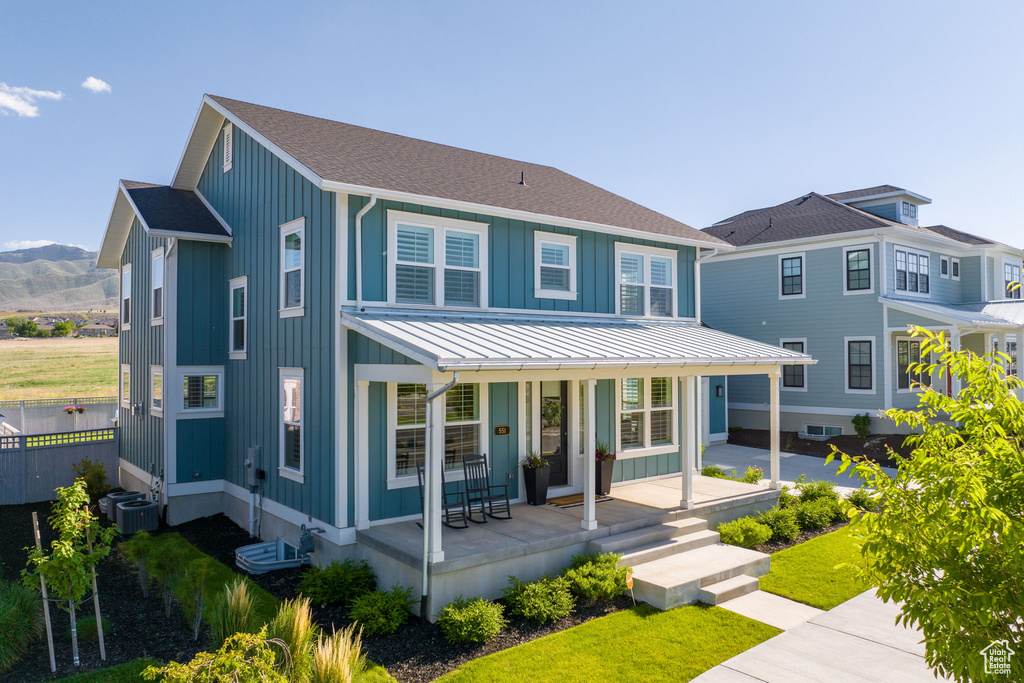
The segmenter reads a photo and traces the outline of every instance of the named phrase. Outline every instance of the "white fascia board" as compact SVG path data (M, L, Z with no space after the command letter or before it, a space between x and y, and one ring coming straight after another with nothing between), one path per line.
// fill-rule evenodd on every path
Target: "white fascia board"
M840 200L833 200L845 204L857 203L904 196L912 198L924 204L932 204L931 199L917 193L907 190L899 190L846 199Z
M154 237L177 238L190 241L197 241L219 243L230 244L234 241L232 236L212 235L201 233L191 233L176 231L147 230L147 234Z
M124 192L121 183L117 190L96 262L96 268L118 269L120 265L120 257L130 231L133 209Z
M207 209L215 218L218 222L225 230L229 236L234 235L231 227L214 208L197 187L193 191L196 196L197 196Z

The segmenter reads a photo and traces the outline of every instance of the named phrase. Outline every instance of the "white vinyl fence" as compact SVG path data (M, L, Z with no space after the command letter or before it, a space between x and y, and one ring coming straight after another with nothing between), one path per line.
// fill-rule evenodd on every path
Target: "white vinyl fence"
M109 482L116 483L118 472L118 428L105 429L37 435L0 436L0 505L24 504L56 499L54 488L70 486L75 480L74 466L84 459L103 463Z
M118 397L72 397L64 398L13 400L0 401L0 413L4 418L4 424L23 434L48 434L109 428L113 426L112 420L118 413ZM0 434L13 432L9 429L0 429ZM68 412L69 407L82 409Z

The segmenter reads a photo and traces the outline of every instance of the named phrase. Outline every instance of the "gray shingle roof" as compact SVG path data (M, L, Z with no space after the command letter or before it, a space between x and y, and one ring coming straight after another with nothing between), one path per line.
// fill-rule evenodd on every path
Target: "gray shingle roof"
M902 188L887 184L872 187L825 195L838 201L842 201L883 194L894 192L904 192L906 188Z
M210 98L324 180L370 188L466 202L569 219L719 244L715 237L549 166L529 163L348 124L216 96ZM525 177L525 186L520 184L521 174Z
M231 236L220 223L192 191L174 189L168 186L125 180L121 180L124 186L149 229L153 231L222 237Z
M968 244L977 245L995 244L995 242L975 235L951 228L944 225L926 226L924 229L948 238Z

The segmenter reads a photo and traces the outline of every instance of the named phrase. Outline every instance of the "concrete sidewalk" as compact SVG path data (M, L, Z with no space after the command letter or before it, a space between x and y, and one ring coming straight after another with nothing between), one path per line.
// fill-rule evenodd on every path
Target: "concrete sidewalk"
M780 453L780 479L789 486L802 474L809 480L819 479L833 482L843 490L859 488L862 482L855 476L851 477L852 467L842 474L837 474L836 471L841 463L838 459L826 466L824 458L786 453ZM714 464L727 469L734 469L738 475L742 475L748 466L762 467L766 479L770 474L770 455L768 450L746 447L730 444L723 444L707 447L703 457L703 464ZM883 468L889 476L895 477L897 470L890 468Z
M920 631L895 625L899 607L876 598L872 589L726 661L694 679L694 683L749 683L760 681L770 683L831 682L933 682L937 680L925 663Z

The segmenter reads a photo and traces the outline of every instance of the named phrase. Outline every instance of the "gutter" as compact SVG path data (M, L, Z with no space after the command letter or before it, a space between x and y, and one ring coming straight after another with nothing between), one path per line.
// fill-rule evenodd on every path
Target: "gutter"
M355 245L356 257L355 261L356 275L356 306L358 310L363 311L362 298L362 251L361 247L362 243L362 219L375 205L378 199L376 194L370 194L370 200L357 214L355 218Z

